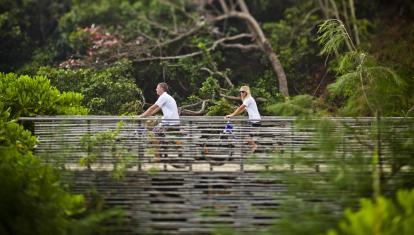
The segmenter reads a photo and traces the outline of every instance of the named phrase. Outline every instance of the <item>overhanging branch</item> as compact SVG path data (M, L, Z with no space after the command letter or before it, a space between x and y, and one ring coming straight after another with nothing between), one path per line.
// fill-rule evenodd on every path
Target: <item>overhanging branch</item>
M205 112L206 108L206 104L209 102L211 102L211 100L202 100L202 101L192 104L179 107L179 111L181 115L203 115ZM195 107L199 105L201 104L201 106L200 110L196 111L190 110L187 109L190 108Z
M138 62L150 61L159 60L174 60L192 57L200 55L204 52L201 51L198 51L187 54L180 55L174 56L160 56L144 58L139 58L133 59L133 61ZM245 34L240 34L221 38L217 40L208 48L205 50L210 51L214 50L218 47L217 46L226 41L230 41L240 39L246 37L251 37L251 34L247 34L243 33ZM165 45L165 43L163 43L159 45ZM172 41L168 42L171 43L171 42ZM179 39L174 39L177 40Z
M235 101L241 101L241 98L240 97L232 96L227 95L220 93L220 96L227 99ZM256 97L258 98L253 98L258 102L266 102L267 100L267 99L260 97Z

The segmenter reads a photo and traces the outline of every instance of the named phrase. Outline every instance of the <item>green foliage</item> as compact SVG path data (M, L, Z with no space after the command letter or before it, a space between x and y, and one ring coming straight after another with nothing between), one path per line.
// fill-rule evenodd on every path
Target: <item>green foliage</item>
M414 190L409 191L401 190L397 192L395 201L380 196L377 200L373 201L369 199L362 199L360 203L360 209L352 213L351 209L347 209L346 214L346 218L340 222L339 227L336 231L332 230L327 233L329 235L349 234L350 235L363 235L376 234L393 235L398 234L405 235L414 234L414 229L412 225L414 222Z
M307 95L299 95L283 102L270 105L265 108L267 112L273 115L286 116L300 116L319 115L326 114L326 108L322 101L314 98L314 97Z
M62 16L59 21L59 27L61 31L66 32L71 32L75 31L77 27L83 27L88 26L92 24L102 24L111 22L115 24L121 22L120 8L125 4L121 3L125 1L115 0L116 1L110 0L86 1L75 0L69 12Z
M276 234L303 235L314 234L318 234L327 230L329 226L335 224L337 218L328 211L333 209L328 206L321 204L315 205L309 201L301 199L295 199L291 198L293 199L289 199L281 205L282 216L281 220L271 226L264 232L259 234L267 235Z
M337 63L333 68L337 73L338 77L335 82L329 85L328 89L333 96L342 98L344 104L340 111L340 115L365 116L373 116L379 113L386 116L402 116L404 112L410 108L410 103L409 87L405 80L400 78L398 74L390 68L379 65L373 57L366 53L358 50L354 47L345 27L340 21L334 20L326 20L320 27L318 32L320 33L318 40L323 47L321 53L324 54L338 53L341 46L345 41L352 46L352 50L342 55L338 56Z
M274 86L274 72L270 70L266 70L259 76L257 78L251 88L252 95L255 97L259 97L267 99L269 103L272 102L279 102L283 100L284 99L282 95L279 92L276 86Z
M226 99L222 98L216 102L214 102L214 104L208 108L208 113L207 111L206 115L211 116L223 116L232 113L236 107L228 101Z
M215 98L219 97L219 91L220 87L217 80L210 76L202 83L202 86L199 91L200 91L200 97L206 99L204 98L209 98L214 100Z
M34 148L37 142L37 138L34 137L30 132L26 130L14 120L10 120L10 111L9 113L10 108L5 109L4 105L0 102L0 146L12 146L22 153L26 153Z
M288 193L293 199L282 203L282 208L278 208L276 212L282 219L276 221L274 225L269 229L268 234L321 234L329 227L334 227L343 216L340 212L348 208L356 208L358 198L364 198L377 195L381 193L392 194L399 188L413 188L412 179L414 124L412 119L405 119L397 122L391 119L385 119L372 124L372 128L362 128L357 125L349 126L346 120L339 122L326 119L310 119L298 120L295 130L315 130L311 144L297 152L291 152L287 158L277 156L274 160L275 166L279 167L290 163L295 166L295 171L284 171L282 180L288 184ZM339 227L339 232L330 234L382 234L403 234L408 231L399 231L395 233L388 229L392 223L394 228L403 228L399 223L412 223L412 215L404 218L407 214L403 211L412 211L412 203L414 194L411 192L409 197L407 193L398 205L408 205L407 207L399 206L396 214L393 208L374 203L367 206L363 204L360 212L352 213L346 212L347 219ZM378 170L378 163L385 160L389 161L390 171ZM378 138L381 138L382 153L381 157L374 149L378 147ZM317 166L321 167L316 174L312 170ZM395 128L396 123L405 127L403 128ZM276 174L275 179L280 180L280 174ZM301 226L297 227L297 221L302 221ZM272 171L266 177L272 177ZM349 147L351 143L353 147Z
M41 48L36 48L32 53L32 57L31 55L30 61L21 66L16 72L18 74L34 75L40 67L45 66L43 65L51 64L55 63L56 58L60 55L58 55L59 52L57 46L51 43Z
M131 70L131 64L128 60L123 60L104 70L82 69L74 70L59 68L43 67L38 72L39 75L46 76L50 79L51 83L57 87L60 91L73 91L80 92L84 97L84 105L89 109L91 114L96 114L105 115L111 114L138 113L142 111L143 99L141 90L137 86Z
M87 53L87 49L91 47L92 45L91 38L91 34L83 29L82 28L78 28L77 30L71 33L70 34L68 38L68 42L76 53L82 54L86 54Z
M93 234L98 231L102 231L102 222L121 215L120 210L115 209L91 212L85 208L83 195L72 195L65 191L59 180L59 176L53 168L46 166L44 161L37 157L33 156L31 152L37 143L37 139L14 120L10 113L11 107L7 107L0 101L0 189L0 234ZM74 108L79 102L76 97L65 96L60 104L61 112L69 112L65 109ZM10 74L2 78L2 85L11 83L6 79L21 79ZM25 75L26 82L21 87L30 88L29 82L33 82ZM45 86L52 90L48 82L47 83L36 81ZM38 92L46 92L50 90L45 89ZM47 105L47 102L41 102L42 105ZM51 108L43 110L50 112ZM42 82L45 78L39 77ZM14 85L19 81L15 81Z
M58 178L51 168L46 167L36 158L30 154L20 154L15 148L10 148L0 147L0 219L2 222L0 225L0 234L64 234L73 219L70 218L84 211L83 203L85 199L80 195L71 195L64 191L60 185Z
M174 23L179 24L184 21L181 11L175 11L171 8L171 4L167 1L158 0L154 1L134 1L112 0L101 0L85 1L75 0L70 10L59 19L59 30L62 32L65 39L74 50L77 46L73 41L68 38L80 38L75 35L70 35L80 29L94 24L103 26L111 32L116 32L122 35L127 39L135 39L143 33L147 35L157 34L157 30L151 29L151 21L162 21L165 27L172 26ZM173 5L179 6L184 4L181 1Z
M12 119L24 116L46 115L73 114L86 114L88 110L80 105L83 98L83 96L77 93L71 92L60 93L56 88L50 85L50 81L46 78L42 76L29 77L24 75L18 76L12 73L6 74L0 73L0 100L4 105L6 107L10 107L10 118Z
M319 35L317 39L319 44L323 46L320 53L323 54L328 55L333 53L337 53L345 43L353 45L352 40L349 35L344 24L340 20L334 19L330 19L332 20L327 20L322 23L319 27L318 32ZM355 47L352 48L355 49Z
M334 97L340 97L344 98L344 106L340 109L340 114L345 115L369 115L373 116L378 110L382 115L389 116L400 116L404 111L409 109L408 90L407 83L396 74L392 69L378 65L372 57L362 52L350 52L341 57L337 69L339 76L335 82L329 85L328 89Z
M26 62L31 60L33 52L42 47L54 34L58 19L68 6L69 0L58 1L48 0L23 0L19 1L9 0L2 0L0 3L1 14L0 12L0 64L1 72L10 72L15 71Z
M320 22L320 15L314 10L317 5L314 1L302 1L300 3L284 9L283 19L263 23L263 29L269 41L274 49L277 53L280 59L288 79L289 90L291 94L301 94L314 92L318 87L323 75L321 72L324 63L323 59L317 55L319 48L315 41L313 32L316 24ZM269 68L267 68L265 79L268 89L275 87L275 83L274 72ZM275 94L277 91L271 91L270 94Z
M359 197L367 197L373 194L373 178L370 177L372 170L372 158L365 149L364 143L371 141L361 137L357 148L353 142L353 148L348 148L348 137L356 134L373 138L370 134L370 130L357 130L347 126L346 121L343 123L321 118L299 120L294 130L305 131L310 130L314 131L312 140L309 145L296 152L290 153L288 157L277 157L274 162L275 166L282 166L290 163L296 167L294 171L284 171L283 180L288 186L288 195L293 198L282 203L282 209L278 208L277 213L280 213L280 220L276 221L267 234L319 234L325 232L329 227L333 227L342 216L341 212L347 207L354 207ZM303 221L301 226L297 226L297 221ZM267 177L272 177L270 172ZM279 173L274 177L280 177ZM376 128L373 128L375 134Z

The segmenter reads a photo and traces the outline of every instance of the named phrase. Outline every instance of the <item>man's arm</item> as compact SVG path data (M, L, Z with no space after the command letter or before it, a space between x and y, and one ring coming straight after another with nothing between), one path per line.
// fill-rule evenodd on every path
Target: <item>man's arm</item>
M147 117L152 115L159 111L160 109L158 105L155 104L153 105L146 110L145 112L138 116L139 117L144 118L142 117Z
M231 114L226 116L226 118L228 118L232 117L241 113L246 109L246 105L243 104L241 105Z

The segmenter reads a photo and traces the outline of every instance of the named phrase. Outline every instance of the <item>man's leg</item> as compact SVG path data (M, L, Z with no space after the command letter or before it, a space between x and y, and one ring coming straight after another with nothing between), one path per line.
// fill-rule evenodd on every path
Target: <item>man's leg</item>
M154 152L155 162L160 162L161 157L160 150L160 146L162 143L162 139L165 138L165 130L161 123L159 124L153 128L153 132L155 137L151 142L154 146L155 154Z

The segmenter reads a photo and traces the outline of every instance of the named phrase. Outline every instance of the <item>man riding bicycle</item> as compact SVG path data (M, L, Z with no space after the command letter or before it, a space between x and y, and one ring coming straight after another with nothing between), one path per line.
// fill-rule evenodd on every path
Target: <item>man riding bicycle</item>
M143 113L137 117L141 118L150 116L156 113L161 109L163 114L162 122L155 126L153 130L155 135L159 138L164 137L166 132L172 129L177 130L177 128L180 123L177 104L175 100L172 96L167 93L169 89L168 85L163 82L158 84L156 88L156 92L159 97L156 102ZM160 157L159 149L157 147L155 155L158 162ZM158 145L160 144L160 140L158 139L154 142Z

